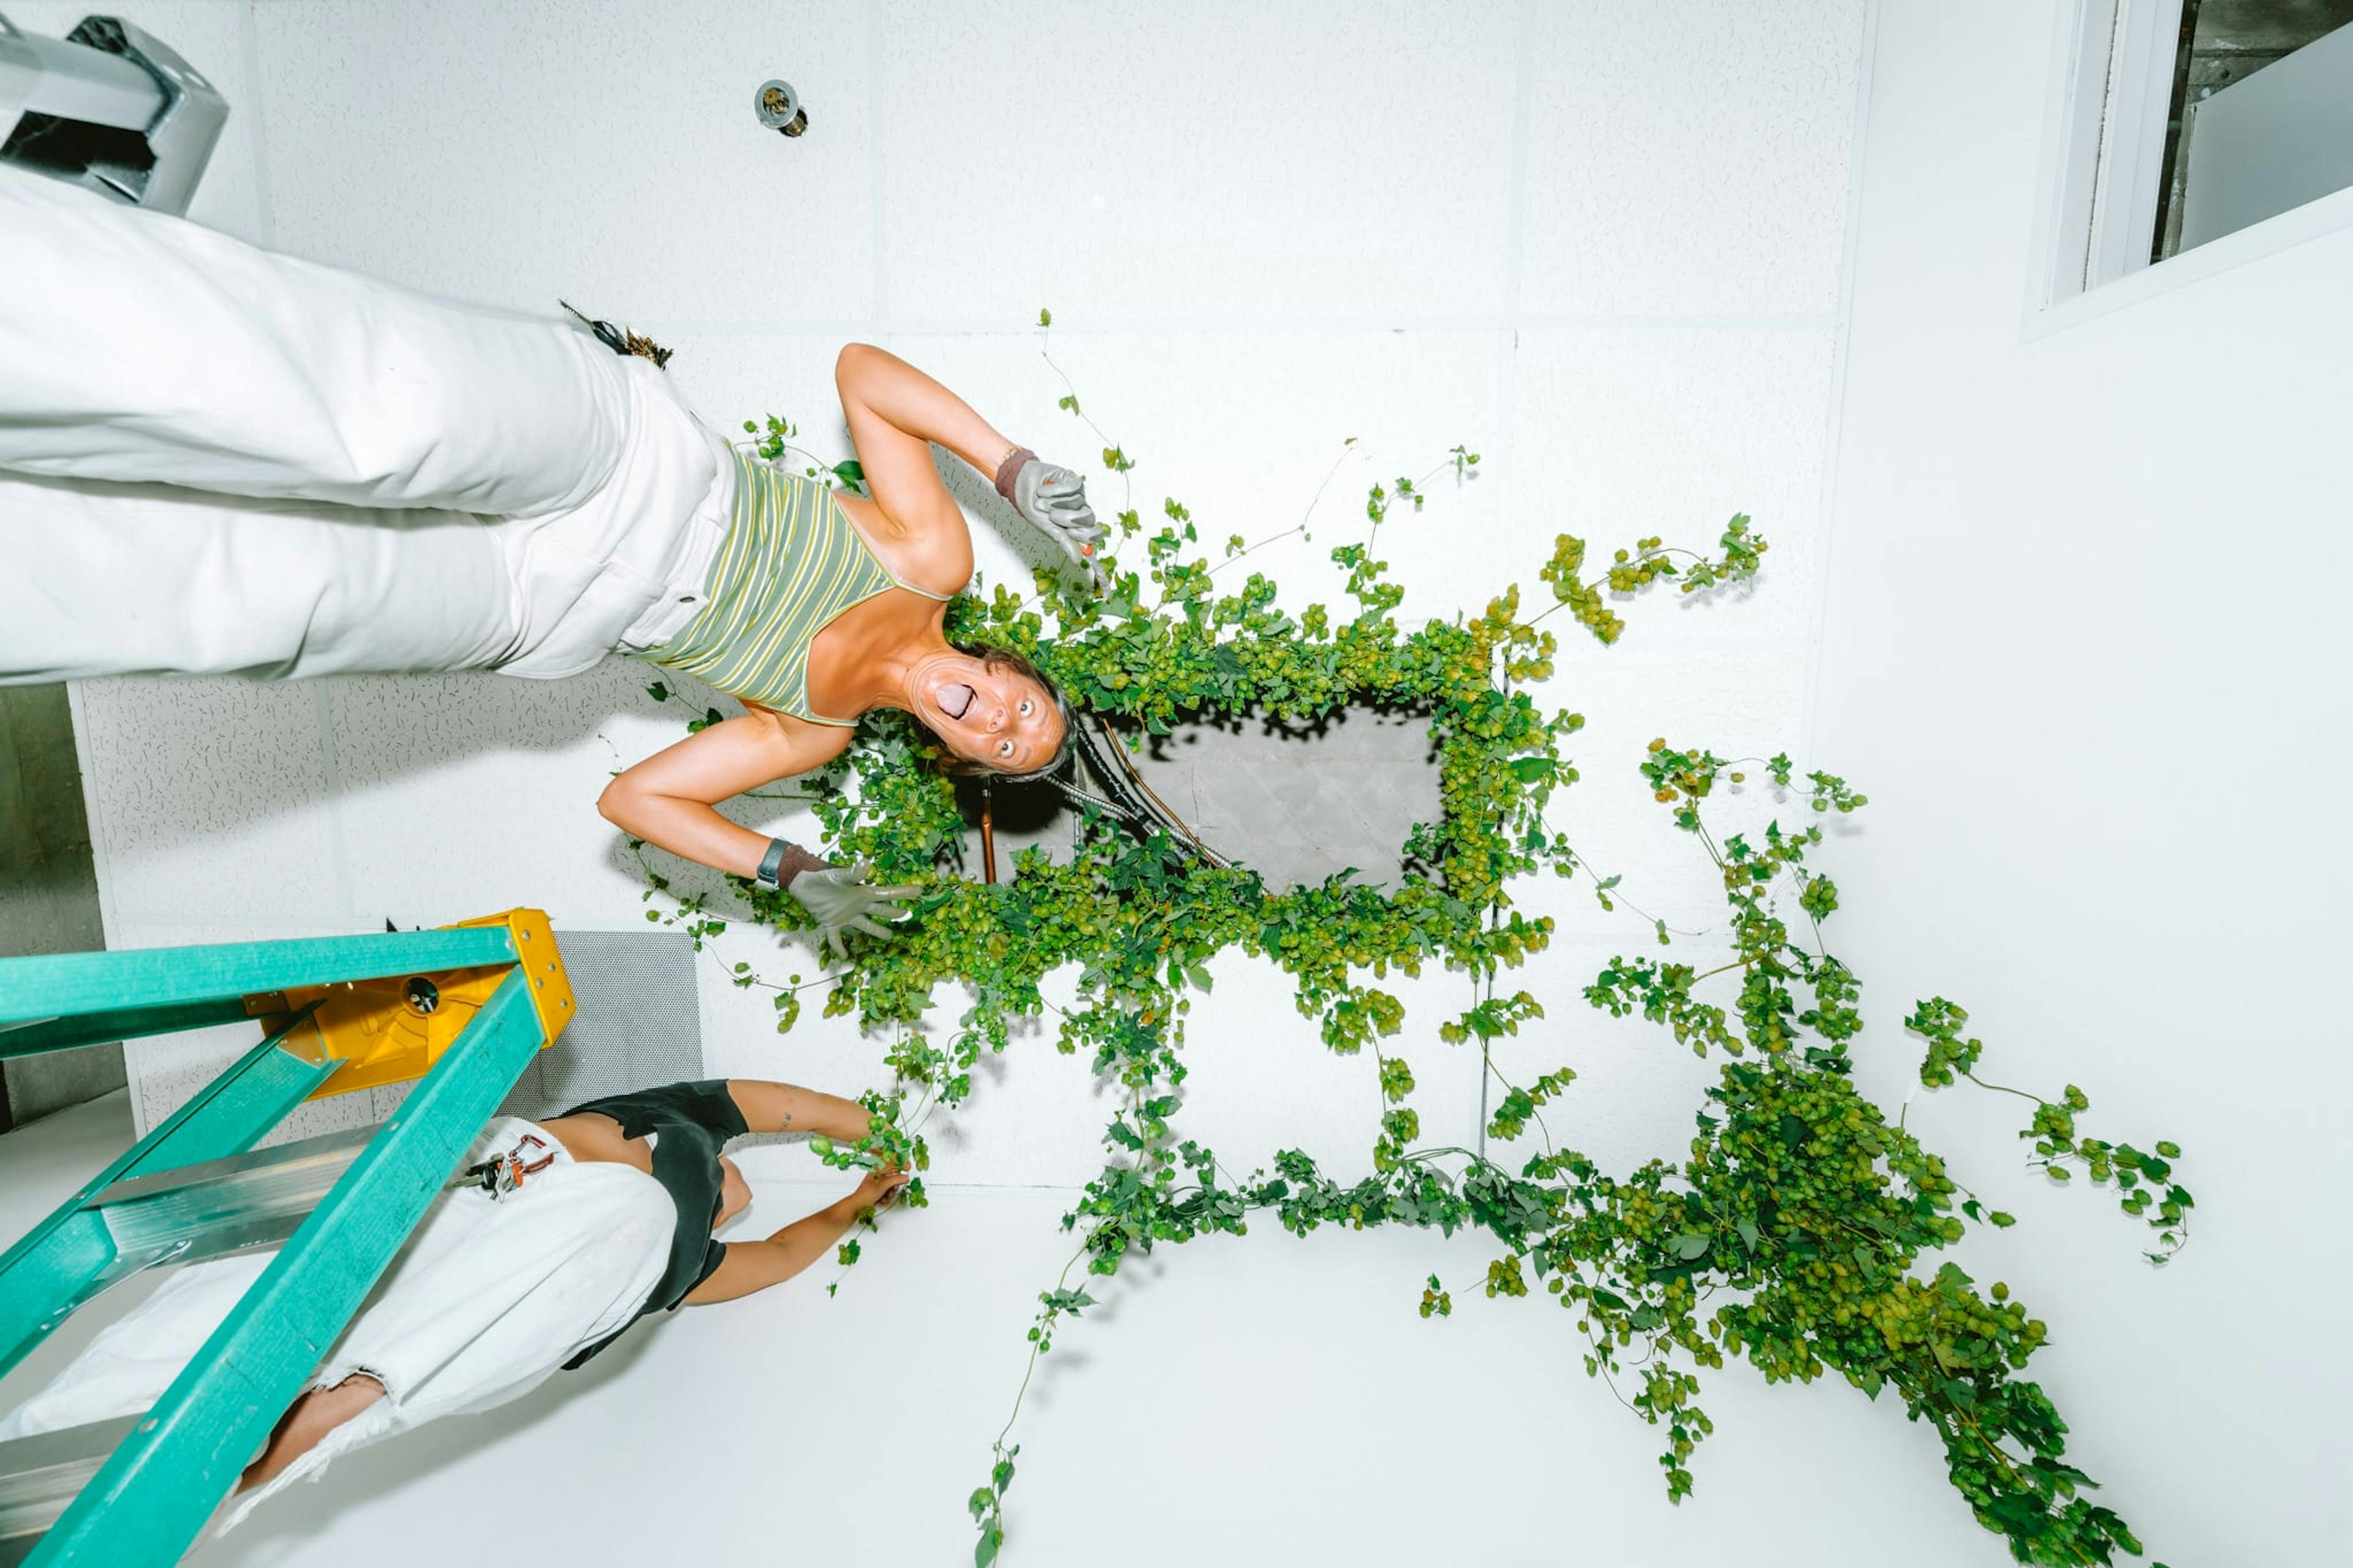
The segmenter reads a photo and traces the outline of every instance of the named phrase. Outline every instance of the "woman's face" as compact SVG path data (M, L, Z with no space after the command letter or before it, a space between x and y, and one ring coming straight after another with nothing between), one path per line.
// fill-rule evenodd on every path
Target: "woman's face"
M1023 773L1047 765L1058 753L1063 739L1061 716L1052 698L1039 682L1011 668L959 653L936 656L919 668L914 680L913 712L956 756L1002 773Z

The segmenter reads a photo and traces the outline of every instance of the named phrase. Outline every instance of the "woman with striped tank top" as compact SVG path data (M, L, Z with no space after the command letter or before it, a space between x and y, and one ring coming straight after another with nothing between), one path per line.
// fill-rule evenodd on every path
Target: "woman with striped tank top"
M1015 656L948 645L944 607L973 571L968 525L932 466L934 442L976 468L1091 580L1103 537L1077 476L1007 440L953 393L884 351L854 344L839 357L837 386L872 498L832 494L739 452L695 418L668 384L665 353L632 332L459 305L287 256L25 171L0 171L0 685L142 673L266 678L484 669L547 679L579 673L614 652L648 658L711 681L746 708L620 774L603 794L601 811L628 832L684 858L791 889L828 932L876 931L894 893L721 817L715 803L840 755L858 715L879 706L907 710L976 769L1019 776L1057 766L1068 743L1060 698Z
M694 619L642 658L700 678L745 703L745 713L708 727L615 777L598 803L607 817L632 835L694 860L788 888L821 917L904 895L910 889L872 889L793 846L739 826L715 810L718 801L827 763L846 750L858 715L879 706L909 711L959 757L988 773L1039 776L1059 767L1070 745L1062 700L1029 662L1004 649L963 650L944 640L944 608L974 570L970 529L932 463L934 441L991 476L1015 507L1058 539L1092 577L1102 530L1085 502L1082 479L1003 438L954 393L881 348L853 343L837 360L837 388L872 499L836 491L741 453L731 522L709 573L707 598ZM861 909L837 922L874 934L881 931Z

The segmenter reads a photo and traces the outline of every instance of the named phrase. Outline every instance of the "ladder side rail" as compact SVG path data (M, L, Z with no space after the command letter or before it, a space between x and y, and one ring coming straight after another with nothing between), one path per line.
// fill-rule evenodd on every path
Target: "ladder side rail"
M160 1568L176 1563L322 1359L546 1036L533 1003L531 976L512 972L169 1388L26 1560L31 1568Z
M0 1375L5 1375L78 1305L93 1296L117 1259L117 1249L97 1203L107 1188L132 1178L247 1151L342 1065L285 1049L283 1039L310 1016L305 1008L254 1047L0 1256Z
M470 925L445 929L335 937L0 958L0 1025L38 1023L72 1016L227 1000L293 988L512 963L519 957L510 932L501 925Z

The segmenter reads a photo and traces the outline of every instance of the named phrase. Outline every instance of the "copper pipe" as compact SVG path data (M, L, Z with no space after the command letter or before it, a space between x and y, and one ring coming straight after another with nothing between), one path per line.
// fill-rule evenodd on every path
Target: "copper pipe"
M983 782L979 820L985 883L994 886L998 880L993 837L993 789L989 784Z

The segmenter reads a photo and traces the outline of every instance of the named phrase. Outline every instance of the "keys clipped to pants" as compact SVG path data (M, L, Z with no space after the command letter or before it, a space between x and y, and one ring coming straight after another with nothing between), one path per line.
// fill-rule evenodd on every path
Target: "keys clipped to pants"
M512 1148L467 1169L448 1184L450 1190L470 1189L482 1191L493 1200L519 1189L529 1177L550 1167L555 1161L555 1153L547 1142L536 1134L523 1134Z

